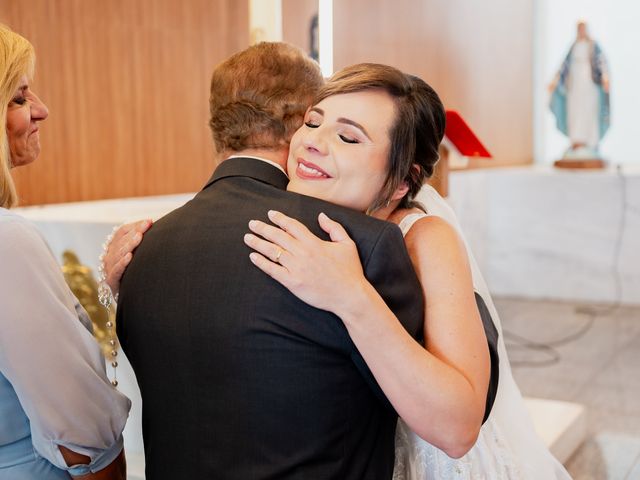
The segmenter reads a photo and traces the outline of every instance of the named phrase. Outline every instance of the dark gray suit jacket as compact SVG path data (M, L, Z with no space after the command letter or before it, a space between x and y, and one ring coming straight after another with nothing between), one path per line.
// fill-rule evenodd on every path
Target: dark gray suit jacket
M327 238L317 225L317 213L324 212L342 224L357 244L365 274L408 331L421 341L424 298L397 226L316 199L284 191L288 178L273 166L255 159L235 158L224 161L195 199L158 221L145 236L122 280L117 322L120 341L136 373L143 400L143 429L148 479L390 479L393 466L396 415L381 392L339 318L330 313L308 306L251 264L243 239L249 219L267 220L267 211L274 208L302 221L317 235Z

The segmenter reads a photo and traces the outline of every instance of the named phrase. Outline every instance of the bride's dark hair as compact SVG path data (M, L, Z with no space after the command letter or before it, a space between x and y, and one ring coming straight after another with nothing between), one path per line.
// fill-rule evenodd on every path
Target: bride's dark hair
M371 63L361 63L343 69L336 73L320 90L314 101L314 105L330 96L379 88L389 94L394 102L396 115L390 131L390 147L387 178L378 196L368 210L373 211L385 206L401 183L405 181L409 189L407 194L401 201L399 207L404 208L415 206L414 199L426 179L432 175L435 165L439 158L438 148L443 137L445 125L445 112L443 104L435 91L428 84L418 77L406 74L391 66Z

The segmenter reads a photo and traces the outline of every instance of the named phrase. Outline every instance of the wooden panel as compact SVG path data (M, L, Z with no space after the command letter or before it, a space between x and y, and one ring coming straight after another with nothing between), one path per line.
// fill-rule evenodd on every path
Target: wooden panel
M160 194L194 191L201 187L213 169L213 146L208 127L208 96L210 76L214 66L229 55L249 45L248 3L234 0L29 0L28 7L23 0L0 0L0 20L29 39L36 49L37 61L34 89L49 107L50 117L41 127L42 154L34 165L13 171L22 205Z
M491 166L532 163L533 154L532 123L533 0L493 0L489 2L473 2L461 0L350 0L334 5L334 65L336 70L350 64L366 61L386 63L422 77L438 91L446 107L460 111L494 156L494 160L473 162L471 164Z
M310 29L313 16L318 13L318 6L319 0L282 0L282 16L283 40L299 47L309 54L311 53L310 34Z

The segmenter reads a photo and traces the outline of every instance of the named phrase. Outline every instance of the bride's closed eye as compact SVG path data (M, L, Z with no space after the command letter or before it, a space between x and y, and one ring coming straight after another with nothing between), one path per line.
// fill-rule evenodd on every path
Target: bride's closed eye
M349 144L357 144L361 142L356 138L352 138L348 136L341 134L339 136L342 141Z

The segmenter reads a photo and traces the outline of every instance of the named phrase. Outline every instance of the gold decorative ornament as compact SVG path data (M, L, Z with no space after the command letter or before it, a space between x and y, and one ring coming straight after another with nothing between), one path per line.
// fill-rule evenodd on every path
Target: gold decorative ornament
M81 263L77 255L73 251L67 250L63 252L63 262L62 271L66 281L72 292L86 311L91 320L93 328L93 334L100 346L102 353L111 364L114 372L113 386L117 386L118 382L115 373L118 344L115 332L115 311L111 308L105 308L100 304L98 296L98 284L94 277L91 269Z

